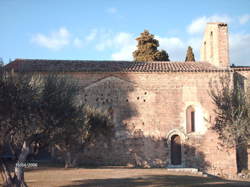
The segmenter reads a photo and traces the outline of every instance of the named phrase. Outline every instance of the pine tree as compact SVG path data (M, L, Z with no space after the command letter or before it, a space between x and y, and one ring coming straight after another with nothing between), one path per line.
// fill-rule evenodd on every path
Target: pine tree
M169 57L166 51L164 50L159 51L157 48L158 46L159 48L159 44L158 40L154 39L154 35L150 34L149 31L145 30L144 31L136 40L138 41L137 49L138 47L138 49L133 52L133 56L135 61L143 62L158 61L169 61Z
M193 51L191 46L188 46L188 48L186 56L185 62L190 61L195 61L195 59Z

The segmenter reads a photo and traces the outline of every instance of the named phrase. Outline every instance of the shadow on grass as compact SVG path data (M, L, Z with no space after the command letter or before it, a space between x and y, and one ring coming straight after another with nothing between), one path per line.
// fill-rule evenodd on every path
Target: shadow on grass
M25 172L30 172L46 170L56 170L60 169L64 170L79 169L111 169L135 169L134 167L122 166L106 166L90 165L79 165L78 167L70 168L65 168L63 163L53 163L47 162L49 163L38 163L38 167L25 168Z
M196 187L211 187L209 186L218 187L233 187L250 186L250 182L242 181L232 181L226 180L210 177L205 178L205 177L192 176L180 175L145 175L145 176L129 178L120 178L116 179L112 178L106 179L100 179L84 180L74 181L74 184L70 185L62 186L63 187L144 187L148 186L161 187Z

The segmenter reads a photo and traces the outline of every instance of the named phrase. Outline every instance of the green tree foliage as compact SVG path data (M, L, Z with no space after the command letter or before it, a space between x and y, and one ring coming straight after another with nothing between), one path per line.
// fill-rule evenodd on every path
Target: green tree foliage
M84 124L83 122L84 118L83 109L83 105L77 101L79 95L80 89L76 80L68 76L57 75L53 74L49 74L42 78L42 93L40 99L40 101L43 113L43 121L50 135L50 142L60 148L61 154L64 158L65 162L65 167L70 167L74 166L73 161L72 163L71 155L75 152L75 148L78 142L81 138L81 134L83 129Z
M110 120L109 121L110 115L104 110L102 110L86 105L82 111L81 109L81 118L77 119L72 118L71 123L65 124L66 128L62 128L59 132L57 132L54 140L54 144L60 155L63 155L64 162L65 164L65 168L74 167L78 165L79 157L89 143L94 144L96 141L96 137L102 134L102 135L106 136L112 132L112 124Z
M215 82L210 84L211 89L210 94L213 101L217 108L215 111L216 113L215 125L213 128L218 134L220 139L222 140L224 146L231 148L236 148L237 156L237 161L238 171L247 168L246 160L247 162L245 151L246 153L246 146L250 140L250 127L249 123L250 111L250 102L249 91L244 90L244 79L240 74L234 73L232 78L228 75L224 77L221 77L219 82ZM242 163L243 160L246 163Z
M1 173L3 177L5 186L27 186L24 180L24 167L14 166L14 169L9 167L5 161L1 156L7 154L5 148L7 144L15 158L17 163L24 163L27 157L31 152L32 149L36 147L38 141L44 138L45 133L46 129L43 126L41 122L41 116L39 116L40 111L39 106L39 102L37 98L39 98L38 90L36 86L32 84L32 80L31 76L23 75L15 75L1 71L0 78L0 144L1 142L0 149L0 165ZM13 175L10 171L14 171Z
M0 59L0 67L3 67L4 65L3 59L1 57Z
M150 34L149 31L146 30L136 39L138 42L137 48L139 48L133 52L133 56L135 61L141 62L160 61L169 61L169 57L166 51L162 50L161 51L157 50L157 47L159 47L159 43L158 40L154 39L154 35Z
M192 47L190 46L188 46L187 52L185 60L185 62L190 61L195 61L195 59Z
M30 154L38 153L40 148L51 144L60 146L65 154L65 165L72 166L71 155L77 151L79 152L81 146L90 141L90 137L109 128L101 127L107 124L106 116L96 112L91 113L85 110L83 103L79 102L80 87L76 81L72 78L60 75L34 75L20 74L5 72L1 68L0 75L0 171L2 175L5 186L13 186L22 187L27 186L24 180L24 167L19 164L24 164ZM5 147L9 147L12 153L15 157L16 165L11 165L3 158L7 154Z

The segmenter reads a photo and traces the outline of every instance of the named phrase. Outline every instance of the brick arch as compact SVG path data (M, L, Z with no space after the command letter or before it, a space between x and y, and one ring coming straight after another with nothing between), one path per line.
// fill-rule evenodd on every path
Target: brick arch
M184 154L184 145L183 147L185 140L186 142L187 137L181 130L177 129L174 129L170 131L167 135L167 151L169 154L168 158L167 159L167 163L168 161L169 165L172 165L173 163L173 161L171 157L172 157L171 155L173 154L171 149L173 148L173 137L177 137L177 135L180 139L180 147L181 153L180 157L182 158L181 161L181 165L183 166L185 165L184 161L185 163Z
M177 129L172 129L174 130L169 131L166 137L167 137L168 144L171 140L171 137L174 135L179 135L181 139L182 142L185 142L186 138L187 138L185 134L185 132L184 134L181 130Z
M198 102L187 102L185 105L184 109L183 107L183 121L182 126L184 129L185 134L189 134L187 133L194 134L204 134L207 130L207 128L206 123L204 119L206 119L208 115L207 111L205 110L204 109L202 105ZM189 121L188 120L189 118L187 112L190 110L188 109L193 109L193 110L195 113L195 131L193 132L189 131L189 130L187 127Z

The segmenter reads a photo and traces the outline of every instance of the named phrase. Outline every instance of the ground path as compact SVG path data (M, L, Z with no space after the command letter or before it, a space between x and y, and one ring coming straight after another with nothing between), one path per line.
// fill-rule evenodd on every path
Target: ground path
M246 186L250 187L250 182L244 181L235 181L223 180L218 178L210 177L204 177L198 176L182 173L175 173L167 171L164 169L136 169L114 168L100 168L88 169L84 168L74 169L67 169L55 167L41 167L36 169L32 170L26 172L25 177L29 187L211 187L209 186L218 187L237 187Z

